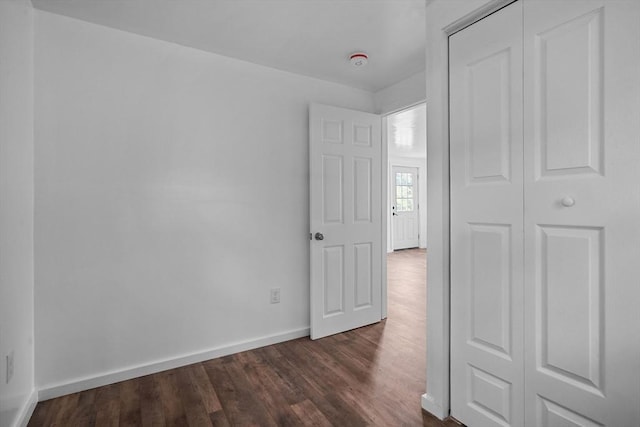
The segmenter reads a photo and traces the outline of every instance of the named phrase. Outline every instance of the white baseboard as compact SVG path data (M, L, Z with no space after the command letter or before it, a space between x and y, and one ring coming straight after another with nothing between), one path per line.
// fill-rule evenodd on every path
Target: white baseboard
M436 403L432 396L427 393L422 395L421 405L424 410L430 413L439 419L443 420L449 416L449 412Z
M31 393L24 405L17 418L16 423L16 427L26 427L30 419L37 404L38 400L38 391L34 388Z
M307 336L311 333L309 328L303 328L230 344L204 351L180 356L120 370L78 379L68 382L40 387L38 393L38 400L42 401L86 390L131 379L212 359L262 347Z

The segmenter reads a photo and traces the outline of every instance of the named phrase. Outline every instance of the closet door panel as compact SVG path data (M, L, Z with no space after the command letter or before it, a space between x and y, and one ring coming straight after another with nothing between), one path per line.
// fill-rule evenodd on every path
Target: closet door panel
M452 291L451 340L452 415L467 425L498 426L521 426L523 422L523 275L522 119L522 4L518 2L503 9L450 37L451 154L451 269Z
M638 425L640 421L640 334L638 262L640 258L639 192L640 128L638 117L640 93L640 1L595 1L579 0L555 2L552 13L545 2L526 1L524 8L524 87L525 307L525 389L526 425L535 426L570 425Z

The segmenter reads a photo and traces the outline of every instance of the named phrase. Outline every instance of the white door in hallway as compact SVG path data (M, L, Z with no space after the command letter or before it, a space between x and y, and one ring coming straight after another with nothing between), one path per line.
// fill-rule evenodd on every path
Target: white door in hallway
M419 214L418 169L409 167L393 166L391 183L393 191L392 214L392 241L394 250L419 247Z
M310 107L310 278L311 338L315 339L381 321L382 244L382 171L381 117L377 115L313 103Z
M450 37L451 151L451 341L452 415L469 425L560 426L640 426L640 288L637 265L640 255L640 54L640 2L633 0L582 0L555 2L520 0Z

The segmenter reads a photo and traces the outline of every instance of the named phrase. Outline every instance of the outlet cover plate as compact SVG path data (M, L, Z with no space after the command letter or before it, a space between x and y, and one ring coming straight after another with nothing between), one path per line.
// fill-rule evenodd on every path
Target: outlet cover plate
M273 288L271 289L270 300L271 304L281 303L280 302L280 288Z

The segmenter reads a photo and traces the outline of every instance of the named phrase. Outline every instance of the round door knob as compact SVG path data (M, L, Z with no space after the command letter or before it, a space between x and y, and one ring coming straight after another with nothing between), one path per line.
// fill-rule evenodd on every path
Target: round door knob
M571 207L575 205L575 200L571 197L565 197L561 200L561 204L565 207Z
M324 239L324 235L322 233L318 232L314 234L316 235L314 236L316 240L322 240Z

